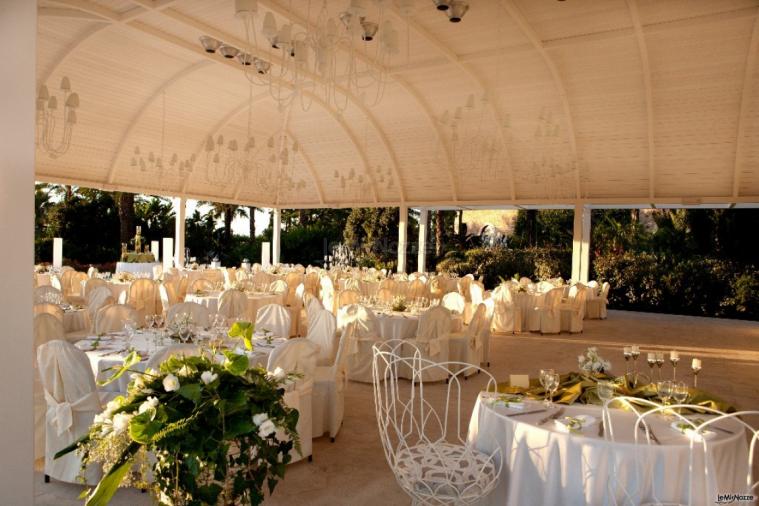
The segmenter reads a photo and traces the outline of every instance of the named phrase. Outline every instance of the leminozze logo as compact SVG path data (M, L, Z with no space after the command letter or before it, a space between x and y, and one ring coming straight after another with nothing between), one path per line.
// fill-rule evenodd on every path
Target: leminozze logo
M752 502L757 498L752 494L745 495L743 494L718 494L717 497L716 504L730 504L740 502Z

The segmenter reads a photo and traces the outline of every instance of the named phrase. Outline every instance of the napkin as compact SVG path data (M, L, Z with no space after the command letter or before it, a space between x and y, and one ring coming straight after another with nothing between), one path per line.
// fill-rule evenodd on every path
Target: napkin
M691 419L692 425L686 421L678 419L670 424L670 427L677 432L697 442L700 442L704 439L709 439L715 436L715 431L707 427L703 428L699 431L697 431L693 428L693 424L697 427L706 421L702 419Z
M572 432L580 432L584 429L596 423L596 418L590 415L579 414L581 415L560 417L555 420L555 425L558 430L569 433Z
M492 406L503 406L511 409L520 410L524 409L525 405L524 398L518 395L500 394L483 394L484 401Z

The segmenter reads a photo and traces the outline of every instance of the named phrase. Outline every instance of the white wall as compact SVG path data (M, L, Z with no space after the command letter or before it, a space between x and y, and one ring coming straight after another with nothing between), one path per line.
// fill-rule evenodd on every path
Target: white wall
M0 74L0 192L0 277L3 281L0 292L0 347L2 351L2 366L0 370L0 496L0 503L7 505L27 505L33 503L33 427L32 358L33 354L32 323L32 280L34 225L34 150L36 35L36 2L32 0L0 0L0 32L3 36L0 54L3 70Z

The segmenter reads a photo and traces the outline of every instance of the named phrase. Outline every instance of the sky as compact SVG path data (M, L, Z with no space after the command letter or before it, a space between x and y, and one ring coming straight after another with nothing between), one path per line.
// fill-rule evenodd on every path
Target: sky
M256 235L260 235L268 225L270 218L270 209L259 210L256 211L255 219L256 221ZM237 218L233 220L232 226L234 234L245 236L249 236L249 218ZM198 206L198 201L194 200L188 199L186 209L186 216L190 217ZM210 207L206 205L199 208L201 213L206 212ZM223 220L218 220L218 226L223 226ZM177 213L176 204L174 200L174 207L175 214Z

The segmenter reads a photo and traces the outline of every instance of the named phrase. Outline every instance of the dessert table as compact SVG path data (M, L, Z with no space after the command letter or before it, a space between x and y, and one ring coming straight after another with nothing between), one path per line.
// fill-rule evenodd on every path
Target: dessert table
M247 316L251 321L255 321L256 316L258 309L269 304L277 304L284 305L284 298L283 294L264 292L246 292L248 300ZM187 294L185 298L185 302L195 302L208 308L211 313L218 313L218 306L220 297L222 292L218 291L212 291L199 294Z
M668 503L687 502L688 485L693 487L693 504L711 504L719 493L744 492L748 458L748 447L744 433L738 423L731 420L718 423L733 434L715 431L708 436L707 462L708 480L703 473L703 452L699 443L695 443L693 480L688 477L690 437L671 427L671 422L658 415L649 417L650 428L661 444L647 444L645 433L641 431L636 446L634 438L634 424L637 418L632 412L615 409L610 410L614 440L606 427L603 435L599 435L599 425L602 415L602 406L576 404L556 406L531 414L526 412L545 408L540 401L525 401L520 410L494 401L494 394L481 393L476 402L470 422L468 441L478 449L490 455L499 446L504 459L502 473L497 487L481 504L486 505L518 504L524 505L561 504L573 505L590 504L637 504L650 501ZM554 420L539 424L549 415L555 414L560 407L566 410L560 417L585 415L596 419L594 423L587 422L578 433L568 432L565 425Z
M124 272L144 276L149 276L151 280L153 277L153 267L160 266L163 264L156 262L117 262L115 272L117 273Z
M111 368L121 366L132 349L136 350L142 359L140 363L133 365L134 370L144 371L150 356L156 352L178 342L161 336L159 331L143 331L136 332L130 340L124 332L110 333L100 337L91 336L76 342L75 346L86 353L97 381L104 381L112 375ZM272 350L287 340L275 337L270 344L264 339L253 337L254 348L252 352L236 347L234 352L247 355L251 366L257 366L266 367L268 357ZM111 392L125 392L131 379L129 374L124 374L112 383L98 388L102 391ZM198 334L204 338L214 338L214 333L202 331ZM219 356L219 360L223 360L224 356Z

